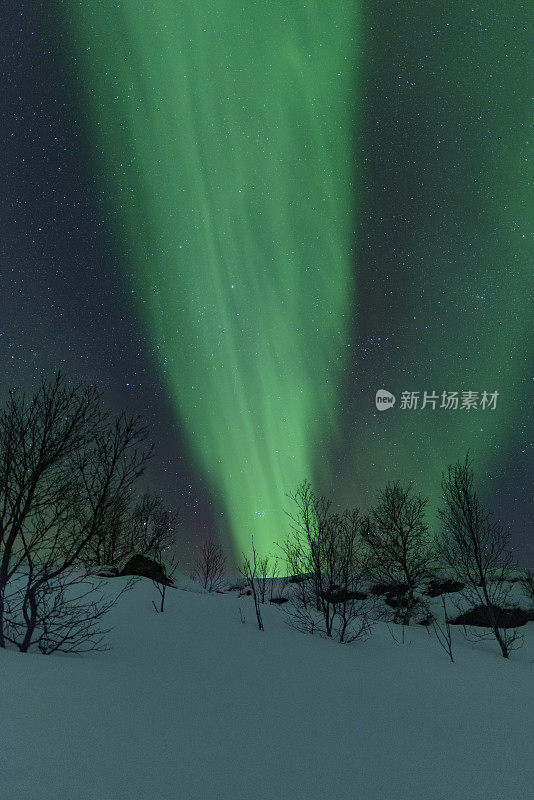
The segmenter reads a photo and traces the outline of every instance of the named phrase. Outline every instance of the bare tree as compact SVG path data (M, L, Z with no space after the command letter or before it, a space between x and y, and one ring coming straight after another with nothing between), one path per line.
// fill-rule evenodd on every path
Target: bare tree
M175 540L179 512L166 510L160 497L145 494L137 508L138 516L138 527L141 532L138 552L151 557L162 567L167 578L171 581L177 569L179 562L171 552L171 547ZM159 608L153 603L155 610L159 613L164 613L166 591L169 584L158 581L152 581L160 596Z
M172 579L177 569L179 562L173 554L168 555L168 559L164 560L164 551L159 549L153 556L157 563L164 568L166 578L169 580L169 583L154 580L153 583L160 596L160 601L159 608L153 601L153 606L157 613L163 613L165 608L166 591L168 586L172 585Z
M280 546L289 572L297 582L299 599L299 604L305 611L310 603L316 607L316 611L321 612L320 596L328 579L324 565L324 547L320 547L324 540L330 517L331 502L324 497L317 497L309 481L303 481L293 493L288 494L288 498L295 502L296 509L293 513L287 512L291 527L291 533ZM329 615L327 615L326 627L329 631Z
M244 577L246 584L252 592L259 631L264 630L263 622L260 608L259 597L256 584L258 568L258 558L252 537L252 561L243 552L242 561L239 570L240 574Z
M27 652L31 646L37 646L42 654L50 654L55 652L78 653L107 650L106 636L111 629L101 627L101 620L116 603L121 595L133 586L137 579L131 577L119 591L106 598L106 592L109 588L107 581L95 578L84 571L74 568L48 576L43 568L30 575L24 568L13 576L5 595L4 640L16 646L22 652Z
M459 582L465 585L459 593L471 608L478 608L485 618L489 629L499 645L503 657L508 659L511 649L520 645L520 636L515 628L499 627L499 613L507 601L511 588L510 582L498 579L509 574L514 564L509 549L509 537L502 526L493 521L489 512L482 507L474 487L473 471L468 453L464 462L449 466L442 480L442 486L445 505L440 511L442 530L437 542L437 556ZM472 633L475 638L486 636L478 631Z
M173 511L166 509L161 496L145 493L135 508L132 516L134 533L133 540L133 548L135 552L152 557L159 563L163 563L165 555L175 542L176 532L179 516L179 510Z
M278 557L274 557L272 561L271 574L270 576L271 578L269 597L270 602L272 602L274 593L274 589L276 581L279 576L279 566ZM282 584L282 591L285 584Z
M270 560L268 556L265 556L258 559L258 591L261 603L264 604L266 594Z
M337 587L325 599L334 605L334 609L338 616L337 635L341 642L349 642L368 635L370 631L369 613L373 604L364 590L368 569L368 560L362 541L364 522L358 509L353 509L335 517L336 532L336 558L338 563L337 578Z
M337 638L343 642L352 641L367 634L370 630L369 621L370 601L363 589L365 574L364 551L362 541L362 519L358 510L336 514L330 513L330 501L316 496L309 482L304 481L291 496L297 506L297 512L289 515L292 523L292 532L282 546L287 564L296 582L286 608L289 624L301 631Z
M213 540L207 540L201 545L198 559L192 577L200 582L204 589L209 592L216 591L223 584L226 561L222 548L218 543Z
M264 605L268 587L269 587L269 600L272 602L274 591L275 583L279 573L278 557L271 558L267 555L258 559L258 567L257 588L261 603Z
M31 398L13 390L0 419L0 647L9 642L25 652L35 643L44 654L56 651L74 652L101 648L103 632L97 623L116 600L102 600L102 583L90 577L82 562L88 547L102 529L113 524L116 515L126 502L150 455L145 445L146 432L137 419L121 415L114 420L104 407L101 396L94 387L70 386L59 373L53 381L43 383Z
M519 579L518 583L519 582L524 592L530 600L532 602L534 602L534 574L531 570L527 570Z
M415 593L428 579L432 573L433 556L428 535L428 526L424 519L427 500L413 492L413 485L402 486L400 482L391 482L379 496L377 504L372 508L366 525L365 540L370 551L369 570L374 580L390 584L400 600L394 621L402 620L402 625L409 625L415 606Z
M102 566L119 568L127 557L133 553L131 538L129 534L129 523L132 512L131 508L130 497L123 493L118 495L115 499L113 508L109 505L107 514L102 520L100 525L95 528L94 535L89 538L82 556L84 563L93 567Z
M440 645L445 651L449 657L451 663L454 663L452 644L452 631L447 611L445 598L443 594L441 599L444 617L444 621L443 625L437 620L435 616L432 616L431 621L432 627L437 640Z
M160 603L159 608L152 600L155 611L158 613L163 613L165 604L167 584L159 581L152 581L160 596ZM176 572L179 562L172 554L167 564L159 557L155 559L160 565L164 566L167 577L171 580Z
M169 547L174 539L178 512L170 513L164 509L161 497L148 492L143 494L134 506L129 497L117 497L117 505L110 516L112 521L106 521L88 543L84 556L86 563L96 566L110 566L118 568L135 553L150 556L157 560L158 554Z

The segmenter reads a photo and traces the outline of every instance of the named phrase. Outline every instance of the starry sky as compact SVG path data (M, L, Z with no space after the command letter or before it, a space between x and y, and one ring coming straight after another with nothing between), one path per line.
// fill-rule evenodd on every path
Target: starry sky
M534 568L533 477L533 180L534 24L530 2L456 4L341 0L199 4L191 0L19 3L3 2L0 11L2 200L0 356L4 390L17 385L28 389L60 367L72 379L98 383L113 408L129 407L148 423L157 452L146 482L183 510L179 554L187 560L196 542L215 535L232 555L247 547L251 534L265 553L287 533L285 494L306 478L341 505L368 507L388 479L412 480L429 501L429 524L435 527L442 470L471 451L480 495L509 530L518 563ZM396 396L394 408L377 410L374 395L382 388Z

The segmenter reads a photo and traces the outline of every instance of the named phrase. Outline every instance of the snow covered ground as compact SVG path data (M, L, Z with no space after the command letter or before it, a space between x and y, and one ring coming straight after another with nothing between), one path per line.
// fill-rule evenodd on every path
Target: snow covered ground
M150 581L143 578L110 614L112 651L82 656L46 656L0 650L1 694L0 797L4 800L532 800L534 796L534 622L524 627L525 645L506 662L493 642L467 643L458 627L453 629L455 664L422 626L406 629L405 644L396 644L385 623L377 624L369 641L344 645L302 634L286 627L283 608L264 605L265 632L258 632L251 598L169 589L166 613L156 615L150 601L158 596ZM178 583L191 589L193 585L184 578Z

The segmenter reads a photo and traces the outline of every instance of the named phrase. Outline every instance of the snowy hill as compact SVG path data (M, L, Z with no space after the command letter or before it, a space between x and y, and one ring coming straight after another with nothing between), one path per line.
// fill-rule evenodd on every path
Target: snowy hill
M525 644L506 662L494 642L467 643L459 628L453 628L455 663L451 664L433 636L422 626L406 628L404 644L395 642L386 623L378 623L370 640L344 645L295 632L285 624L283 607L263 605L265 632L257 630L252 599L235 593L207 595L199 591L169 590L165 614L156 614L150 602L157 597L152 583L142 578L111 612L110 651L82 656L45 656L0 649L2 744L0 751L1 797L5 800L533 800L534 788L534 622L524 626ZM178 584L193 588L186 578Z

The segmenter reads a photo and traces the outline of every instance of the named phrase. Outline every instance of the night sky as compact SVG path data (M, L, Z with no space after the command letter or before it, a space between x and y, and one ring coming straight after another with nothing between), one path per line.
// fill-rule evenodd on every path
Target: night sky
M157 452L146 481L183 512L179 555L187 560L195 542L214 535L232 552L246 547L252 534L261 551L271 552L287 531L285 494L306 478L341 505L368 507L388 479L412 480L429 499L429 523L435 528L442 470L471 452L480 496L510 530L515 557L522 566L534 567L533 321L534 21L531 2L422 3L345 0L199 3L194 0L30 2L3 2L0 10L1 138L0 364L4 391L16 385L28 389L60 367L70 379L97 383L114 409L129 407L148 423ZM393 409L377 411L374 394L384 388L397 397ZM458 392L458 409L441 407L444 393ZM403 408L403 393L419 393L417 408ZM477 408L461 408L470 391ZM481 399L498 391L495 408ZM436 400L422 408L424 391Z

